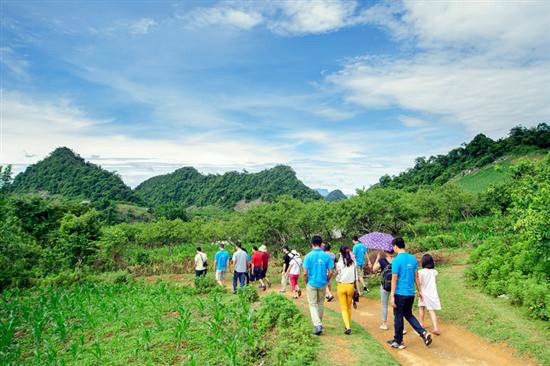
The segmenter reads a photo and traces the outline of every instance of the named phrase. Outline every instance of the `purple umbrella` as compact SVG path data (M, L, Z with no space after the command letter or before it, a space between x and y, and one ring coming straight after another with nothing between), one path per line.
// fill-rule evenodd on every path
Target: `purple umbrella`
M371 232L359 238L359 241L369 249L377 250L392 251L392 242L394 238L392 235L386 233L376 232Z

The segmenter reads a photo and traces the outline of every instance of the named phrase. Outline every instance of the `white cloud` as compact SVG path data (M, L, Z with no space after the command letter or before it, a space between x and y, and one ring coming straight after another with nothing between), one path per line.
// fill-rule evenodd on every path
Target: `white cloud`
M216 5L209 7L198 8L180 17L188 22L191 27L201 27L214 25L231 26L244 30L248 30L260 25L263 25L275 33L285 35L319 34L337 30L344 27L357 23L356 14L357 2L350 0L302 0L300 1L253 2L248 3L240 2L221 2Z
M489 49L501 55L506 55L514 57L530 54L537 56L548 55L547 51L550 44L550 33L547 28L550 23L550 1L479 1L475 2L453 1L424 2L420 1L406 0L403 4L403 15L401 20L408 29L410 34L417 38L420 46L432 48L451 47L465 47L481 50Z
M501 137L508 129L518 124L531 125L549 120L550 113L550 33L546 30L550 22L550 2L448 2L442 1L435 3L412 1L404 1L400 6L390 5L379 5L366 10L361 14L362 21L386 26L398 39L414 42L421 51L412 56L372 57L357 58L345 64L342 70L327 76L326 80L343 92L345 100L367 108L396 108L428 115L443 122L460 123L473 133L482 132ZM403 116L400 120L409 127L423 123Z
M399 115L399 120L407 127L411 128L424 127L428 125L429 124L427 121L417 118L409 116L401 115L400 117Z
M179 18L182 18L189 21L191 26L198 27L213 25L229 25L244 30L248 30L262 23L263 17L260 13L252 10L240 9L222 4L219 6L207 8L200 8L193 11L191 13Z
M353 16L357 5L355 1L314 0L307 1L285 1L276 3L278 8L278 16L268 19L268 27L276 33L293 35L296 34L318 34L336 30L348 25L352 16Z
M145 156L150 167L171 165L212 166L236 165L244 167L253 164L273 164L291 160L293 154L289 145L275 143L267 144L247 138L235 139L220 134L213 138L207 134L175 139L136 138L125 135L106 133L103 127L106 121L96 121L85 116L83 112L66 101L56 102L38 102L15 93L4 92L2 107L2 120L3 124L1 134L3 145L0 161L4 163L29 164L43 158L56 147L68 146L83 156L97 155L117 159L118 163L109 165L117 169L125 179L133 175L129 162L142 161ZM31 157L24 151L33 152ZM149 172L149 177L156 174Z
M531 125L547 120L550 115L550 63L525 66L512 65L496 67L476 59L468 59L452 62L433 54L408 60L382 61L372 60L349 64L341 71L327 77L328 81L336 85L344 91L347 100L367 108L380 108L399 107L406 110L431 114L450 122L462 123L471 131L480 131L499 136L517 124Z
M149 33L150 29L158 24L155 20L148 18L142 18L128 25L128 29L131 34L145 34Z

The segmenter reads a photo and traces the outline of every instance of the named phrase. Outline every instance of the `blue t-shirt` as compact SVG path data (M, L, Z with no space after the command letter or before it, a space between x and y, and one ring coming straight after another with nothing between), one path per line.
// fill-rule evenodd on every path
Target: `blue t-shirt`
M303 268L308 271L308 283L311 287L316 288L325 288L328 282L328 278L327 271L334 268L334 260L330 257L331 256L319 248L316 248L306 255L304 259Z
M398 275L396 288L395 293L396 295L407 296L414 296L415 292L415 273L418 266L416 258L412 255L408 253L404 252L405 253L400 253L393 259L392 264L392 274Z
M225 250L220 250L215 254L216 266L216 270L226 270L227 268L227 262L230 258L229 253Z
M365 253L367 252L367 248L362 243L358 243L354 245L353 249L353 253L355 256L356 260L356 264L359 266L363 266L365 262Z

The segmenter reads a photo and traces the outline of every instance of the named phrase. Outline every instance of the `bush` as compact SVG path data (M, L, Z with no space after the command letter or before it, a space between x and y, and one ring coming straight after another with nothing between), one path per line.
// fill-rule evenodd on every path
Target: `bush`
M253 286L246 286L238 289L237 293L240 298L244 301L248 303L253 303L258 301L260 297L259 296L257 289Z
M200 277L195 277L194 282L196 293L208 293L212 290L218 287L216 281L212 278L205 276L198 276Z

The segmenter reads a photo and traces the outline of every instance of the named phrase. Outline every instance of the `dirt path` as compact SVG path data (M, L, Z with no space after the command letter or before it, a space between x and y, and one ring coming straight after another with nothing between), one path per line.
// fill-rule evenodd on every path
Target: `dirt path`
M386 341L392 338L393 334L392 330L384 331L379 329L381 308L379 301L365 298L361 298L357 308L352 315L352 320L366 330L380 343L386 347L392 356L403 365L424 365L428 364L441 365L510 366L536 365L529 361L513 357L513 349L505 345L499 344L491 344L478 336L462 328L446 322L440 322L441 336L434 336L434 341L430 347L426 347L411 327L406 324L407 333L404 337L404 341L407 346L406 350L395 350L386 345ZM333 302L324 304L330 309L340 312L340 308L337 299ZM308 309L306 299L304 295L296 303L306 310ZM326 334L321 337L340 338L345 339L345 334ZM272 287L272 291L277 291L281 286L276 285ZM390 330L394 326L390 320Z

